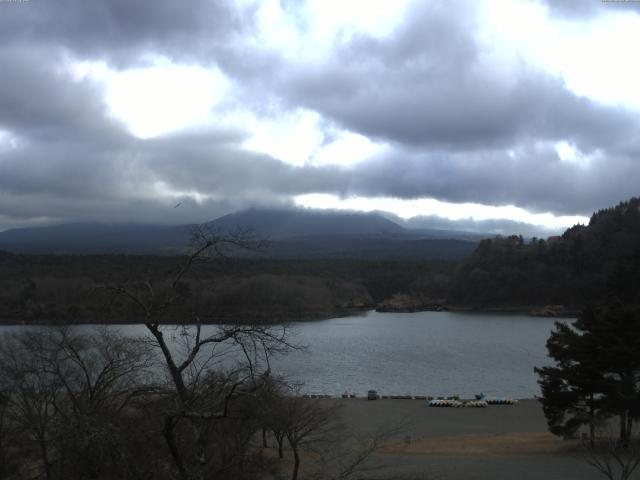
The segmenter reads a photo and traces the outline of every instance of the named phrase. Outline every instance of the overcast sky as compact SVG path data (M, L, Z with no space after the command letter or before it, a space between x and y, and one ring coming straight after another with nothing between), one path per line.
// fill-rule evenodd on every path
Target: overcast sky
M433 0L286 0L192 1L160 0L0 0L0 229L57 222L92 220L177 223L204 221L251 206L297 206L387 211L403 218L423 216L422 225L530 232L539 226L552 233L587 219L592 212L640 193L640 66L636 58L640 37L640 3L593 0Z

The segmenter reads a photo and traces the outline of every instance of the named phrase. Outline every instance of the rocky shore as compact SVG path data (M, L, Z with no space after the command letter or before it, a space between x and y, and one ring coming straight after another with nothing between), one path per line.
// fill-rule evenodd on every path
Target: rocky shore
M543 307L535 308L530 309L528 313L532 316L547 317L570 318L574 318L578 316L581 312L581 308L576 306L554 305L547 305Z
M441 311L448 310L444 304L444 299L439 299L421 298L403 294L397 294L392 297L383 301L376 306L376 312L391 312L410 313L424 311Z

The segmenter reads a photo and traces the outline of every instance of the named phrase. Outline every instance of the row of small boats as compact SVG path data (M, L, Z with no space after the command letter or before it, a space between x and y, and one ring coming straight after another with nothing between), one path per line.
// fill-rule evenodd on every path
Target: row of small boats
M485 397L474 400L461 400L456 398L442 399L434 399L427 402L430 407L444 407L459 408L463 407L472 408L484 408L490 405L515 405L518 401L515 399L507 397Z
M369 390L366 397L368 400L391 399L424 400L430 407L447 407L458 408L462 407L477 408L483 408L492 405L513 405L518 403L518 400L510 397L488 397L483 394L475 395L475 399L465 400L456 395L452 397L440 397L436 398L428 396L416 395L379 395L376 390ZM353 399L358 398L354 391L347 391L342 394L342 398ZM314 395L304 394L303 398L335 398L331 395L322 395L324 394Z

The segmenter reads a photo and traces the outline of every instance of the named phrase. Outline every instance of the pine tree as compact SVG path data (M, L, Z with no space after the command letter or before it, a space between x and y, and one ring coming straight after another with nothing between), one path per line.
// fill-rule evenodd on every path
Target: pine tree
M597 422L616 415L620 421L620 441L624 444L629 444L633 423L640 415L640 309L635 306L613 303L607 306L586 308L578 319L571 325L557 323L547 343L549 355L557 364L552 367L536 368L542 392L541 401L551 432L564 437L572 437L583 425L588 425L592 442Z
M542 394L541 403L551 432L566 438L574 437L577 431L584 425L589 425L590 439L592 443L595 436L595 427L599 420L606 418L607 413L601 409L602 400L600 392L604 383L596 358L590 351L589 338L580 333L579 319L573 326L557 322L555 330L547 342L548 355L556 361L556 367L544 367L535 369L539 375Z

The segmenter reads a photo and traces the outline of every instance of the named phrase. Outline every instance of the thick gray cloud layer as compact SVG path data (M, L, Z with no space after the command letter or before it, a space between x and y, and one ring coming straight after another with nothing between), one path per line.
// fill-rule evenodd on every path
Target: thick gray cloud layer
M158 52L171 57L194 60L200 57L233 50L233 40L252 25L230 4L216 0L193 0L187 3L164 0L157 1L137 0L102 0L94 1L72 0L31 0L27 2L5 2L0 19L0 38L4 45L58 45L81 57L107 59L121 66L139 64L141 53Z
M92 219L177 222L205 220L244 206L289 204L293 195L312 193L410 198L430 197L445 201L519 206L529 210L584 215L638 193L640 140L638 111L600 104L570 92L561 80L522 62L503 65L490 58L477 36L478 26L471 2L416 2L398 27L384 39L359 33L335 44L330 53L320 59L295 61L253 39L258 27L254 7L240 8L221 1L200 0L186 4L169 0L58 0L49 2L34 0L20 3L0 2L0 131L10 132L0 139L0 228L42 217L66 220ZM263 116L274 109L285 111L305 108L320 113L323 125L350 130L391 146L384 154L349 168L293 166L268 156L247 151L241 145L251 132L217 126L145 140L134 138L124 125L111 118L104 102L103 86L88 79L76 79L62 66L71 59L105 62L116 70L147 65L149 54L166 56L176 62L218 67L232 80L233 100ZM573 18L578 14L592 17L606 12L607 4L577 11L582 2L548 3L555 14ZM589 159L573 163L560 159L553 145L561 140L572 144ZM180 208L172 209L175 198L184 200ZM197 191L199 202L189 199Z
M554 15L566 18L586 18L605 13L611 13L640 12L640 5L638 2L626 0L601 0L595 1L573 0L541 0L541 3L545 4Z
M452 220L440 217L435 215L415 217L407 221L403 221L397 218L390 218L400 224L412 229L430 229L455 231L472 233L476 232L507 236L508 235L522 235L529 238L533 237L546 238L559 233L557 229L549 229L520 222L509 220L494 219L477 221L472 219Z

